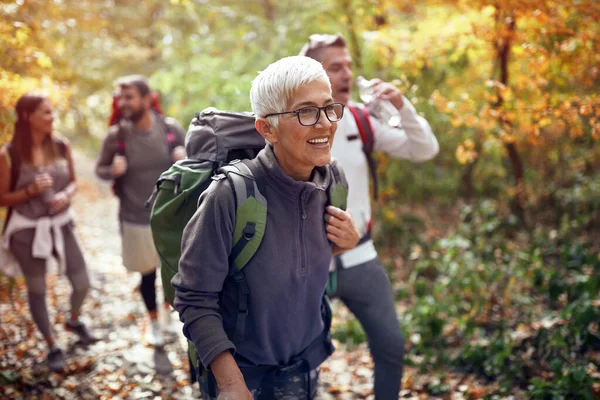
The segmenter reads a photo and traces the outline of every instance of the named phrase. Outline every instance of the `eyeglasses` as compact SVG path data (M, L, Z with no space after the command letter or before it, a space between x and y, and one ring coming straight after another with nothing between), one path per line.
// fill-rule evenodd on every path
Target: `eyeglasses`
M292 114L296 114L297 117L300 124L304 126L313 126L318 122L322 111L324 111L327 118L330 122L337 122L342 118L345 105L341 103L333 103L322 107L314 106L307 106L296 110L278 113L273 113L265 115L265 118L277 115Z

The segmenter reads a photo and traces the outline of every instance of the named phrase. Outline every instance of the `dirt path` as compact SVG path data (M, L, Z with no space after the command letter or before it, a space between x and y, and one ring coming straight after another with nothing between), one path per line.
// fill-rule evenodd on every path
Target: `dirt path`
M7 279L0 279L0 315L2 322L0 332L0 398L129 399L163 398L182 399L198 396L196 386L189 385L185 337L181 334L169 334L164 349L156 350L145 343L144 336L147 320L141 297L136 289L140 278L135 274L128 274L121 263L117 215L117 203L109 185L98 180L93 172L94 160L80 152L75 152L79 189L73 203L78 231L91 276L93 288L83 308L83 314L90 327L103 340L86 348L79 345L71 334L64 331L63 324L67 313L70 288L67 279L52 273L48 275L49 304L58 342L66 351L69 371L66 375L49 374L45 364L45 350L41 337L30 318L24 285L20 280L11 292ZM338 344L338 352L322 367L320 399L347 399L368 398L371 392L370 359L363 345L351 353L345 352ZM346 318L340 309L337 320Z
M52 273L48 275L48 300L59 346L66 350L69 371L66 375L49 374L44 362L45 350L41 338L29 315L24 284L19 281L9 297L7 279L2 279L1 289L0 313L3 323L0 332L0 376L3 384L0 390L0 398L56 398L73 399L124 398L141 399L159 397L177 399L189 398L197 394L188 381L187 359L183 335L169 334L164 349L156 350L145 343L144 336L147 320L141 297L136 289L140 276L127 273L121 263L117 215L117 202L108 184L98 181L93 172L94 161L82 153L75 152L79 186L78 195L74 198L73 207L76 214L76 225L89 269L93 288L83 307L82 313L89 327L103 340L86 348L80 346L72 335L64 331L63 324L67 312L70 287L67 280Z

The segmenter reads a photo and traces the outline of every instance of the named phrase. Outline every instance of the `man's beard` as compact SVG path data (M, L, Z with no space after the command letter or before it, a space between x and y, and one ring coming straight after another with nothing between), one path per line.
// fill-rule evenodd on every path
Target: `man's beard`
M127 117L125 115L123 118L134 123L136 123L143 117L145 113L145 109L142 107L141 107L136 111L132 111L131 115Z

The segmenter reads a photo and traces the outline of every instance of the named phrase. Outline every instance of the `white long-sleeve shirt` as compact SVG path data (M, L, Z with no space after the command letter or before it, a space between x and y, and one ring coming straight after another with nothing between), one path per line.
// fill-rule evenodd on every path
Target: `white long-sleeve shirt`
M345 110L343 118L339 121L332 149L332 154L343 166L349 185L348 208L351 212L361 237L367 234L371 218L371 209L369 189L369 170L368 163L363 151L363 145L355 119L349 110ZM439 151L439 144L428 123L425 119L418 115L413 105L404 97L404 104L400 111L402 128L391 128L370 115L370 120L374 135L374 151L382 151L393 157L405 159L415 162L421 162L433 158ZM344 269L362 264L377 257L377 253L372 240L368 240L355 248L340 255Z

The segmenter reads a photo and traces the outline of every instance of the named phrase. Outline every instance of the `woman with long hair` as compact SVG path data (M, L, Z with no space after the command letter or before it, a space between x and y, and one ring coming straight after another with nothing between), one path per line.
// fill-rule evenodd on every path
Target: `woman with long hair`
M28 291L28 300L32 317L48 344L47 360L49 369L56 372L63 371L66 365L62 350L56 345L52 332L46 300L46 285L45 278L48 259L54 255L60 263L60 270L65 272L72 285L70 315L64 327L78 336L82 343L90 343L96 340L79 318L81 306L90 287L86 264L75 233L70 204L70 200L76 190L76 182L70 146L66 140L53 135L53 111L49 100L42 96L28 94L21 97L16 104L17 119L12 140L0 149L0 207L9 207L1 245L14 255L24 276Z

